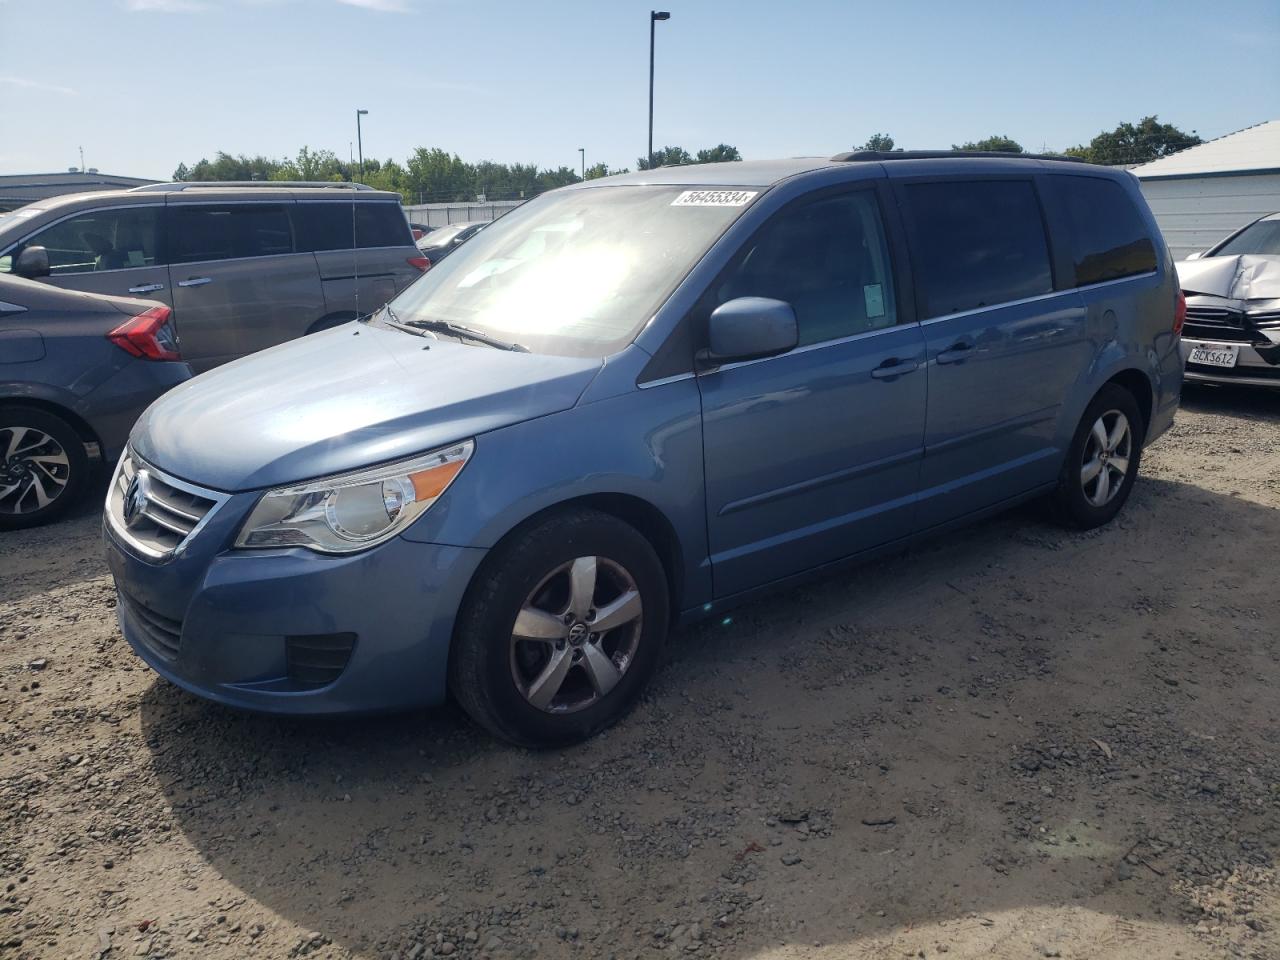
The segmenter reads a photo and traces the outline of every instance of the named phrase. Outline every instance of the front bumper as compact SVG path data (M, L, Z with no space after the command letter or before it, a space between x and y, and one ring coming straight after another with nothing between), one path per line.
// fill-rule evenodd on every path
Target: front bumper
M365 553L340 557L321 556L302 549L271 551L229 551L222 546L257 496L237 494L219 509L219 516L175 557L159 563L140 557L104 522L107 559L120 596L116 614L123 634L138 655L159 674L193 694L237 708L284 714L329 714L414 709L437 704L445 698L448 656L455 615L467 586L485 550L417 543L398 537ZM313 651L331 667L316 672L314 658L300 669L299 649Z
M1238 346L1238 358L1236 366L1229 368L1187 363L1184 375L1185 380L1195 382L1230 383L1253 386L1280 388L1280 364L1267 362L1252 344L1229 339L1216 340L1184 337L1182 341L1184 357L1189 357L1194 348L1200 346Z

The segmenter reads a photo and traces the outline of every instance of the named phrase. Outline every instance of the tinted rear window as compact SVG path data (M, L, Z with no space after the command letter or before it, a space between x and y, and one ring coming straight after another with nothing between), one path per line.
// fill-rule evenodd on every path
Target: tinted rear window
M282 205L256 204L200 205L173 205L169 209L171 263L185 263L288 254L294 252L293 231L286 207Z
M295 209L301 243L304 249L319 251L353 249L353 222L359 247L411 246L414 242L400 205L393 202L330 202L300 202Z
M1052 292L1052 276L1043 222L1035 190L1030 181L985 181L920 183L907 185L913 260L922 300L922 316L927 318L978 308Z
M1132 197L1115 181L1095 177L1056 175L1051 180L1062 205L1074 253L1075 284L1079 286L1150 272L1156 270L1156 249Z

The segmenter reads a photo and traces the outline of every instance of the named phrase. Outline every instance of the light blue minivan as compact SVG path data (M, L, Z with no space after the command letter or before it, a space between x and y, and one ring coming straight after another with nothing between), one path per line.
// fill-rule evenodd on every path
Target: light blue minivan
M105 537L124 636L154 670L187 690L234 707L299 714L417 708L452 696L489 731L523 745L563 744L587 737L624 713L653 671L672 623L717 611L759 590L1043 496L1066 523L1087 528L1110 521L1130 494L1143 448L1172 424L1184 370L1178 340L1184 309L1167 249L1130 174L1057 159L962 154L861 152L828 158L673 167L598 180L545 194L496 221L373 316L229 364L176 388L144 413L116 470L106 504Z

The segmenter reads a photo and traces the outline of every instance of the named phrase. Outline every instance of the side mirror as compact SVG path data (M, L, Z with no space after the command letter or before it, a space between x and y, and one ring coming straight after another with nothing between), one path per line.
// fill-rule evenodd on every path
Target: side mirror
M50 264L47 251L44 246L35 245L26 247L22 250L12 268L12 273L26 278L33 279L50 275Z
M1203 257L1203 251L1198 251L1189 254L1184 260L1197 260Z
M722 304L713 311L709 319L708 348L700 352L699 358L705 367L728 362L768 357L784 353L796 347L798 340L798 326L793 308L788 302L760 297L740 297Z

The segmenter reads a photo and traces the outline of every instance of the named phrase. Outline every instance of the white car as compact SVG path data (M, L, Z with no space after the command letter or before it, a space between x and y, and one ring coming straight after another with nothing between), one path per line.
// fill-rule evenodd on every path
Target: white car
M1242 384L1280 388L1280 213L1273 213L1249 224L1203 254L1197 254L1176 264L1180 285L1187 299L1186 319L1182 334L1187 363L1185 375L1187 380Z

